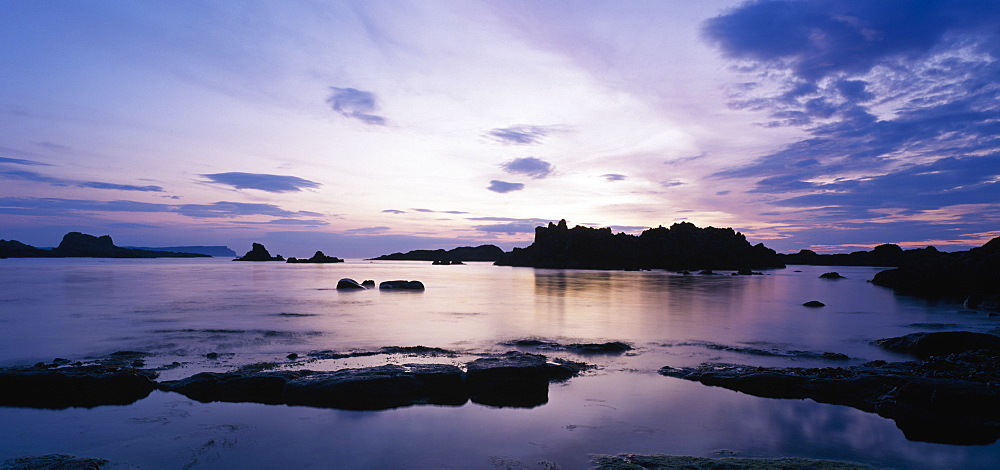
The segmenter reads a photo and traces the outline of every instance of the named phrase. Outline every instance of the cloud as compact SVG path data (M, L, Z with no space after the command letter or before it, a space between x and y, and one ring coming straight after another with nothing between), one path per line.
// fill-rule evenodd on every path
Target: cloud
M272 204L219 201L211 204L187 204L176 206L176 212L189 217L200 218L228 218L244 216L265 215L286 218L297 216L315 217L321 214L305 211L295 212L286 210Z
M551 132L551 128L540 126L530 126L522 125L520 126L513 126L505 128L495 128L489 131L486 135L494 140L502 143L522 145L538 144L541 142L541 138L547 135Z
M387 121L384 117L373 114L378 108L375 95L371 92L359 90L352 88L346 88L330 87L332 93L326 100L333 110L348 118L356 119L366 124L373 125L386 125Z
M526 157L511 160L502 164L501 167L507 172L513 174L522 174L530 177L534 179L542 179L550 175L554 169L550 163L534 157Z
M860 0L768 1L748 2L704 23L703 35L750 77L753 84L733 94L732 107L768 113L767 126L800 126L807 136L742 166L714 173L714 179L746 178L755 181L751 193L777 196L766 199L771 205L802 210L775 214L783 223L805 227L818 220L829 227L848 228L848 224L884 218L887 210L893 210L900 224L926 216L926 212L979 203L983 218L992 218L1000 209L993 195L1000 193L1000 122L1000 29L1000 4L990 1L873 2ZM951 219L934 221L937 232L970 228Z
M345 233L356 234L380 234L385 232L391 230L391 228L386 226L376 226L374 227L367 227L350 229L344 230Z
M424 208L412 208L411 210L416 212L429 213L433 213L456 214L469 214L465 211L458 211L454 210L444 211L433 210Z
M538 225L529 223L507 223L503 224L494 224L473 226L474 230L485 232L493 232L513 234L518 233L534 233L535 229Z
M610 182L621 181L625 180L628 177L625 175L613 173L609 173L609 174L600 175L605 179Z
M491 180L490 185L487 189L494 192L501 193L506 193L514 191L522 190L524 188L524 184L520 183L513 183L496 180Z
M89 181L81 181L71 180L47 176L36 172L17 170L10 170L8 171L0 171L0 179L32 181L51 184L57 186L69 186L98 189L149 192L164 192L163 188L155 185L150 185L142 186L110 183Z
M405 214L406 212L407 211L392 209L388 209L386 210L382 210L381 213L401 214Z
M270 192L277 193L301 191L303 189L316 188L322 185L319 183L293 176L236 172L225 172L227 173L205 174L200 175L216 183L228 185L238 189L253 189Z
M666 188L679 186L687 184L681 180L673 179L672 180L664 181L660 183L660 186Z
M52 166L48 164L35 161L15 158L0 157L0 163L5 163L23 165L33 165Z

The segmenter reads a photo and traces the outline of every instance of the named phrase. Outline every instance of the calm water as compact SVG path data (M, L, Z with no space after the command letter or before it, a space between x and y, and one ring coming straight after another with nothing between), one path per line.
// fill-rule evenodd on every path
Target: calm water
M789 366L830 366L843 364L796 357L765 356L717 349L722 346L773 351L841 352L856 362L905 359L869 345L873 339L935 329L995 331L998 321L951 303L935 303L899 296L867 283L878 268L791 267L757 276L685 276L664 272L571 271L500 267L478 262L463 266L435 266L422 262L374 262L354 260L334 265L290 265L282 263L235 263L220 259L184 260L0 259L0 365L23 365L57 358L81 360L124 350L151 352L150 367L178 361L184 366L163 372L161 379L181 378L205 370L224 370L263 361L287 362L286 355L320 350L369 351L385 346L433 346L461 352L457 357L414 357L381 355L299 365L314 370L420 361L462 363L482 352L509 350L499 342L533 337L562 343L627 341L637 348L630 355L582 357L563 352L548 355L596 363L600 369L550 388L548 404L531 409L493 408L470 403L460 407L418 406L371 412L251 404L197 403L177 394L157 392L133 405L61 410L0 408L0 458L53 453L103 458L147 468L540 468L546 461L567 468L587 468L590 453L662 453L703 456L802 457L839 459L897 468L990 468L1000 459L1000 446L952 446L907 441L891 421L852 409L807 401L758 398L655 374L661 366L688 366L710 361ZM333 288L342 276L362 280L416 279L428 286L426 292L338 292ZM827 281L817 276L834 269L848 279ZM818 310L800 306L810 299L828 304Z

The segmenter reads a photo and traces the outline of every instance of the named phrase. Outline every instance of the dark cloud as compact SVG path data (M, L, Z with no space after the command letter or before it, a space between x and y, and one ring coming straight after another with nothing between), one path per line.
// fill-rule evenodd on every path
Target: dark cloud
M983 218L994 218L1000 208L994 201L1000 192L1000 84L1000 3L993 1L955 1L887 2L860 0L764 1L746 3L704 23L704 36L756 80L751 85L738 88L732 106L769 113L768 126L802 126L808 137L759 158L750 164L716 173L715 178L752 178L757 182L751 192L780 196L769 200L777 206L808 209L794 214L782 213L786 223L827 221L843 228L848 221L861 221L884 217L888 210L901 217L916 217L927 211L980 203ZM962 225L945 219L932 224L939 234L958 229Z
M506 172L514 174L522 174L530 177L534 179L542 179L550 175L554 169L550 163L534 157L525 157L511 160L500 165Z
M494 192L501 193L506 193L514 191L522 190L524 188L524 184L520 183L513 183L496 180L491 180L490 185L487 189Z
M371 92L359 90L352 88L347 88L329 87L332 93L326 100L333 110L341 114L346 117L356 119L366 124L373 125L386 125L387 121L384 117L373 114L378 108L375 95Z
M32 165L51 166L51 165L35 161L15 158L0 157L0 163L5 163L23 165Z
M87 181L82 181L70 180L48 176L36 172L17 170L12 170L8 171L0 171L0 179L32 181L35 182L45 183L57 186L67 186L100 189L130 191L151 192L163 192L163 188L155 185L149 185L143 186Z
M388 209L386 210L382 210L381 213L401 214L405 214L406 212L407 211L392 209Z
M321 186L319 183L293 176L236 172L225 172L227 173L205 174L200 175L216 183L228 185L238 189L253 189L276 193L293 192Z
M612 182L625 180L627 177L626 175L611 173L610 174L606 174L602 175L607 181Z
M495 128L489 131L487 135L494 140L508 144L527 145L540 143L540 139L551 132L551 128L540 126L525 126L513 126L505 128Z

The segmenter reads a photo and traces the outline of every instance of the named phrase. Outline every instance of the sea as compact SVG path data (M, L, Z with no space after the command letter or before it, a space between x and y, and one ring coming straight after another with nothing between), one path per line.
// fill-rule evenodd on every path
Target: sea
M965 446L909 441L891 420L848 407L803 400L761 398L657 374L661 366L682 367L714 362L767 366L828 367L910 359L875 347L873 340L924 331L962 330L997 333L1000 319L950 301L932 301L900 295L868 282L882 268L792 266L751 276L643 271L561 270L493 266L489 263L441 266L429 262L348 260L337 264L290 264L275 262L232 262L227 259L75 259L0 259L0 367L22 366L62 359L87 362L122 350L149 353L143 367L160 369L160 380L180 379L203 371L224 371L266 363L271 368L325 370L418 362L461 365L485 354L519 350L591 364L594 368L568 381L550 384L547 403L532 408L487 406L470 402L460 406L417 405L374 412L248 403L200 403L175 393L156 391L131 405L51 410L0 406L0 462L14 457L60 454L111 460L120 468L172 469L187 468L453 468L574 469L591 467L593 455L630 453L720 457L794 457L851 461L881 468L995 468L1000 460L1000 444ZM423 292L335 290L338 279L419 280L427 287ZM540 350L516 346L519 339L554 344L625 342L633 347L625 353L582 355L558 348ZM389 346L440 348L450 353L417 354L415 349L382 350ZM333 359L319 352L371 353ZM825 351L847 355L847 361L824 360ZM844 279L820 279L828 270L840 273ZM803 307L811 299L825 303L824 308Z

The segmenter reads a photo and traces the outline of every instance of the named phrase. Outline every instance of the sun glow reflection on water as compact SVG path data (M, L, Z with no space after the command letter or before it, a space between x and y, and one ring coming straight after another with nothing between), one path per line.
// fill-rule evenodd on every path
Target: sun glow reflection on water
M415 406L374 413L251 404L199 404L176 394L158 392L130 406L59 410L0 408L0 458L57 452L104 458L153 468L266 466L303 468L354 467L536 467L539 461L555 462L565 468L586 468L591 453L667 453L689 455L793 456L850 460L891 467L984 467L1000 458L999 445L959 447L906 441L892 422L858 410L800 400L763 399L657 375L656 369L718 361L758 365L839 366L823 359L753 354L746 351L839 352L852 357L847 365L875 359L904 360L869 344L874 339L933 329L996 330L996 320L949 302L935 303L896 295L868 283L877 268L792 267L758 276L688 275L667 272L573 271L496 267L483 262L459 266L432 266L428 263L350 261L334 265L289 265L281 263L234 263L222 260L0 260L0 365L25 365L60 357L78 360L124 350L153 352L148 365L183 363L160 377L167 379L260 362L286 362L288 353L371 351L387 346L430 346L460 352L455 356L421 357L393 354L299 364L307 368L337 368L420 361L460 364L479 353L509 351L504 341L531 338L561 343L627 341L637 349L624 355L580 356L563 351L540 353L597 364L598 370L550 387L548 403L532 409L494 408L469 403L459 407ZM344 276L360 280L420 279L427 287L426 292L336 291L336 281ZM835 269L848 279L818 280L819 273ZM800 305L807 300L821 300L827 307L813 310Z

